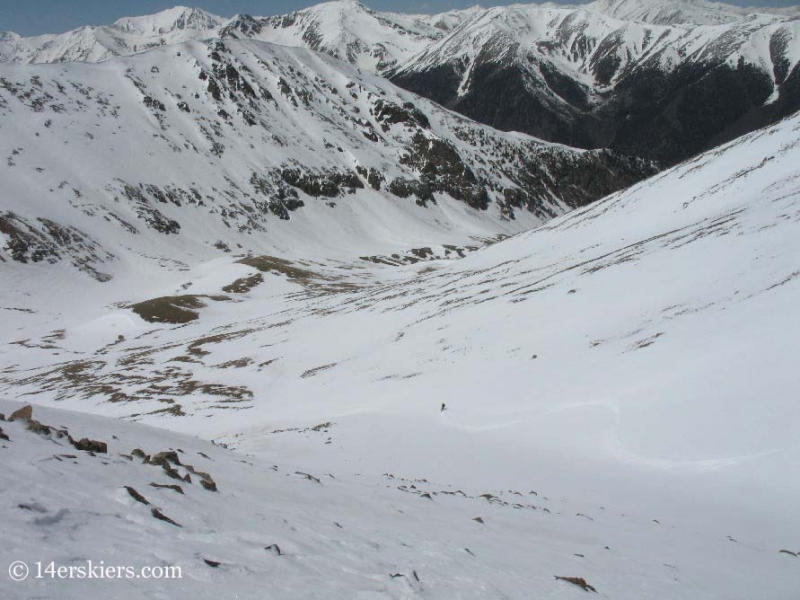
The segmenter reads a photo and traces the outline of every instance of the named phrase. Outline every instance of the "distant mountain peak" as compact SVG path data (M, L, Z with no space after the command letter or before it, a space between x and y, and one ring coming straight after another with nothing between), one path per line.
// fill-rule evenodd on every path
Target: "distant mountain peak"
M180 30L187 30L202 31L219 27L227 20L201 9L182 6L177 6L152 15L137 17L126 17L118 20L113 24L114 28L130 33L143 35L164 34Z

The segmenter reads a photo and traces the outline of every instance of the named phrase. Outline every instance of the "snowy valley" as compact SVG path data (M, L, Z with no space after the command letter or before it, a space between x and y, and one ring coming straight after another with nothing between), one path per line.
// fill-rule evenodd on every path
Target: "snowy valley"
M0 598L318 598L541 599L788 600L800 596L800 552L797 333L800 329L800 114L795 113L669 167L634 152L575 148L479 123L393 84L360 49L351 58L330 48L361 48L333 35L310 46L307 25L323 5L285 17L225 19L195 10L117 22L115 49L50 60L11 60L0 68L0 495L3 505ZM790 10L752 17L724 5L679 3L685 12L656 10L655 3L596 1L591 10L634 28L717 27L796 27ZM548 6L465 11L426 17L363 12L410 43L384 56L410 65L484 19L566 9ZM161 580L36 577L38 563L179 567L181 577ZM18 560L31 569L23 582L5 574ZM338 10L360 11L358 3L341 2ZM152 35L166 38L142 53Z

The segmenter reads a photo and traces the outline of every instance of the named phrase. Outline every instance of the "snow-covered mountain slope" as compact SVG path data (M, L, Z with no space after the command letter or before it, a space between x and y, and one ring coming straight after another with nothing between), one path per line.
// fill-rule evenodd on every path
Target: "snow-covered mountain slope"
M5 509L0 560L4 567L23 560L30 571L23 582L0 577L0 593L5 598L80 599L113 592L121 600L157 597L176 599L233 597L238 599L379 598L485 599L490 597L572 599L586 594L575 584L555 577L582 578L601 595L622 599L691 597L700 600L724 598L790 598L796 590L794 550L757 545L750 536L735 541L703 532L700 512L679 523L654 522L655 507L623 515L616 505L599 506L592 496L558 497L532 477L523 488L502 490L392 475L377 476L323 471L286 457L275 461L231 451L198 439L140 425L67 411L34 407L31 420L0 421L5 440L0 437L0 498ZM106 453L77 450L66 436L106 443ZM7 416L23 405L0 400L0 410ZM311 436L325 438L334 431L322 424ZM49 575L59 569L74 569L72 579Z
M486 237L517 232L632 183L654 171L647 163L603 151L578 151L478 125L391 85L385 80L318 53L252 41L218 40L177 45L98 64L7 66L0 69L0 152L4 158L0 183L1 260L36 263L65 260L103 280L136 263L145 270L164 260L192 263L231 251L268 253L309 243L334 256L355 237L367 254L393 253L431 244L471 244L471 236Z
M305 47L328 54L366 69L382 70L409 59L454 28L464 19L478 10L456 11L434 15L412 15L376 12L354 0L334 0L286 15L268 17L236 16L218 31L221 38L251 38L291 46Z
M311 571L341 586L341 598L366 589L396 598L422 593L434 597L521 597L521 589L538 597L569 598L584 593L553 576L582 577L611 598L692 598L785 600L800 591L796 558L780 550L797 551L799 479L791 476L798 462L796 336L800 322L800 162L800 114L603 199L459 260L390 267L339 254L334 262L312 244L291 249L306 259L282 260L267 256L225 257L160 276L157 270L122 291L119 281L78 286L51 264L34 271L22 265L4 264L0 387L4 397L134 420L222 442L266 465L277 464L284 486L251 474L221 481L220 489L231 490L230 514L246 512L247 498L257 497L264 514L284 517L290 523L266 525L304 563L282 566L299 578ZM237 535L246 525L216 509L196 486L185 501L146 487L151 467L126 464L124 475L112 467L96 497L126 499L122 485L131 485L186 529L178 548L160 537L163 549L136 555L148 559L227 562L237 577L263 569L263 549L275 540ZM61 497L42 501L47 486L9 505L39 501L48 512L39 517L15 511L14 530L21 533L73 506ZM359 541L333 536L336 508L366 511ZM1 425L10 436L14 468L49 482L46 462L25 463L29 449L12 450L24 432ZM165 527L149 518L149 508L132 504L113 527L135 518L149 531ZM500 531L475 534L474 516ZM61 540L67 557L87 555ZM133 429L120 449L138 446ZM294 481L296 470L321 479ZM99 427L75 434L100 436ZM164 448L148 442L147 454ZM122 539L140 539L130 528Z
M29 64L75 61L98 62L116 56L125 56L155 47L209 38L253 39L320 51L370 70L383 69L405 61L454 28L463 20L478 11L478 7L432 15L412 15L374 11L353 0L336 0L284 15L265 17L238 15L231 18L222 18L202 10L179 6L153 15L124 18L106 27L85 27L59 35L47 35L25 38L10 32L0 32L0 62Z
M740 20L753 13L759 12L759 8L748 9L728 4L703 0L595 0L584 6L588 9L619 19L629 21L638 21L658 25L679 25L683 24L706 25L715 25L731 23Z
M523 131L542 138L581 147L609 147L673 163L800 109L800 27L797 20L777 15L749 14L719 25L678 24L669 26L615 18L643 18L640 14L621 10L626 7L672 11L672 4L639 2L600 3L573 8L544 5L519 5L494 8L478 13L444 38L388 74L394 82L479 121L506 130Z
M61 34L44 35L25 38L9 32L0 32L0 62L19 63L51 63L76 61L97 62L116 56L133 54L152 48L208 37L216 37L216 30L224 24L225 20L200 9L178 6L150 16L123 18L108 26L93 27L87 26Z
M362 68L386 74L397 84L478 121L503 130L524 132L546 140L584 148L607 147L672 164L744 133L776 121L800 109L800 33L796 10L746 9L719 3L689 0L599 0L579 6L532 4L456 11L430 16L376 12L353 0L337 0L285 15L266 17L239 15L227 20L196 10L180 7L147 17L123 19L107 28L84 28L61 35L26 39L10 33L0 35L0 62L97 61L191 39L253 39L320 51Z
M774 7L758 6L744 7L718 2L702 0L594 0L581 6L583 7L619 19L629 21L638 21L659 25L720 25L750 18L756 14L769 14L787 17L800 17L800 6Z

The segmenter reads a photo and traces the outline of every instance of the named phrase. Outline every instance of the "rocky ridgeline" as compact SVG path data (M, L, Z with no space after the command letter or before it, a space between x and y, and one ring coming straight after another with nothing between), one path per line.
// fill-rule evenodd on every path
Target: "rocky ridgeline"
M166 48L96 66L65 67L57 72L37 66L16 67L0 77L0 116L30 125L15 130L15 147L6 164L10 179L34 167L42 183L29 191L39 197L25 204L25 211L3 213L0 226L10 241L1 257L21 262L68 260L103 282L114 269L97 266L115 259L103 246L104 240L141 235L148 230L164 236L197 236L197 221L211 222L222 234L201 242L210 245L248 244L246 234L265 231L270 220L290 220L292 213L316 202L332 208L352 194L369 195L396 203L411 198L421 211L445 195L486 214L485 219L513 219L519 210L532 212L543 222L568 208L583 205L656 172L651 163L606 151L583 152L546 144L523 136L502 134L449 113L374 76L308 52L249 42L215 40ZM92 221L80 227L58 224L49 213L50 202L65 204ZM66 171L53 173L66 147L81 153L82 159ZM113 160L119 146L118 132L124 132L133 159Z
M376 12L356 2L330 2L282 15L267 17L239 15L227 20L196 9L177 8L147 17L126 19L109 26L31 38L5 33L0 36L0 63L98 61L195 39L254 40L306 48L390 77L395 83L476 120L502 130L526 132L538 138L583 148L607 148L671 164L800 110L800 84L798 11L794 9L745 9L720 3L673 1L655 3L644 0L622 2L597 0L574 8L532 4L466 10L428 16ZM151 96L151 107L163 112L170 104ZM217 72L217 79L230 79L234 72Z
M484 18L472 21L440 43L385 74L396 84L471 118L502 130L525 132L542 139L583 148L608 148L670 165L800 110L800 65L797 61L797 23L784 17L761 15L734 19L722 25L700 29L688 24L657 26L646 23L618 21L586 9L518 5L488 10Z
M75 227L59 225L50 219L40 217L31 222L10 211L0 212L0 234L6 235L5 253L13 260L23 264L30 263L47 262L52 264L66 258L77 268L101 282L109 281L112 276L99 270L100 264L115 259L114 254L98 246L96 242ZM0 251L0 264L7 260Z

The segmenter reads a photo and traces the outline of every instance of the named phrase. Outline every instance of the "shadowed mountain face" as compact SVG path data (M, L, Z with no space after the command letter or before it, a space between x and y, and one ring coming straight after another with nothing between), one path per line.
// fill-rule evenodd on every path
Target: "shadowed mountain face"
M669 26L623 21L589 10L546 8L532 5L492 9L478 15L410 61L387 73L393 82L481 122L506 130L522 131L547 140L585 148L607 147L671 164L758 127L771 123L800 109L799 27L796 20L774 15L729 15L730 22L713 26L679 25Z

